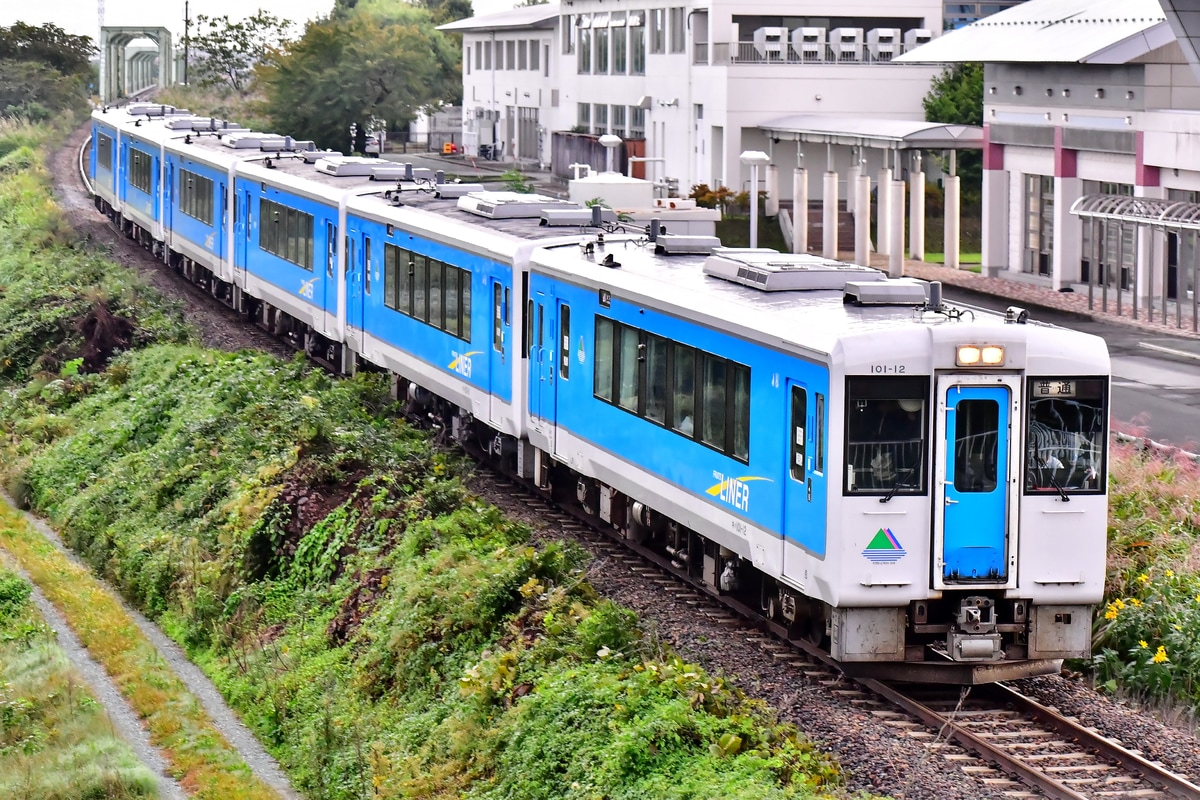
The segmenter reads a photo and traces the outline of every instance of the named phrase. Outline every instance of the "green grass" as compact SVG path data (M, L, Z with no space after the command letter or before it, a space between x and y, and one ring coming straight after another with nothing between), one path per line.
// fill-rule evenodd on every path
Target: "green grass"
M137 759L125 742L115 736L103 708L92 697L32 604L19 598L27 597L28 585L20 577L0 567L0 797L30 800L73 800L78 797L111 800L158 797L155 775Z
M961 265L980 265L982 260L981 252L961 252L959 259ZM941 252L926 252L925 261L931 263L945 263L945 253ZM972 271L980 271L977 269Z

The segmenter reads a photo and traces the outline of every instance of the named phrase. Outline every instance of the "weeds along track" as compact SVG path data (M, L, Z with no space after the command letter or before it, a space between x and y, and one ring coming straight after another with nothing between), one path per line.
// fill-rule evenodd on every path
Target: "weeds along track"
M785 628L766 621L747 608L684 580L661 555L623 540L573 506L555 504L542 493L506 474L491 471L488 460L475 453L484 496L518 518L546 527L548 535L576 540L604 565L596 569L598 579L607 584L614 575L621 588L604 585L598 590L650 618L671 642L738 679L743 687L831 746L851 774L848 789L886 793L907 800L963 798L1046 797L1083 798L1200 797L1200 788L1060 715L1002 687L974 687L964 697L956 686L911 689L845 676L828 656L809 642L789 640ZM147 274L159 289L183 299L205 330L204 339L289 356L295 349L210 298L209 294L104 224L126 264ZM87 192L86 170L60 169L59 189L78 224L93 227L104 223L80 192ZM80 133L64 154L83 163L88 148ZM1106 721L1097 726L1118 733L1123 723ZM1190 753L1180 759L1178 770L1193 769ZM1162 729L1153 738L1167 742L1174 734Z

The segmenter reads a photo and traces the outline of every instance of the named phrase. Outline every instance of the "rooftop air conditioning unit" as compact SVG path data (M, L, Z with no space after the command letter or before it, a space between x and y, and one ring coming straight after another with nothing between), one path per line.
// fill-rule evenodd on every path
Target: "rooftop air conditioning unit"
M784 60L784 56L789 32L787 28L781 27L762 27L755 30L754 35L754 45L757 56L763 60L774 61Z
M911 29L903 33L903 46L905 53L917 47L930 42L933 37L932 31L928 29Z
M819 27L803 27L794 29L791 35L792 47L799 59L806 62L821 62L825 60L826 50L826 29Z
M890 61L895 55L899 54L901 30L894 28L879 28L867 31L867 49L873 61Z
M836 28L829 31L829 45L832 59L836 61L862 61L863 28Z

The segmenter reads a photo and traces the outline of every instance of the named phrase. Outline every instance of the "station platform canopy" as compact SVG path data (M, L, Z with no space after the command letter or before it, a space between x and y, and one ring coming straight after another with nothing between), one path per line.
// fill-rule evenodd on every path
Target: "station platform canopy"
M758 127L770 138L777 140L894 150L977 150L983 147L983 128L978 126L906 120L847 117L842 118L819 115L791 115L763 123Z
M1105 194L1089 194L1079 198L1071 206L1070 213L1085 219L1097 219L1126 224L1147 226L1176 231L1200 231L1200 203L1152 198Z

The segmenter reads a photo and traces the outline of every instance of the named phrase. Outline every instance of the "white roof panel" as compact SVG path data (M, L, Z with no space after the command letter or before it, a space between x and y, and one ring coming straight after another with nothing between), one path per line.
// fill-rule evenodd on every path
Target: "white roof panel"
M999 63L1037 62L1122 64L1168 43L1174 38L1158 0L1029 0L954 31L950 31L926 44L893 59L898 62L919 63L983 62Z
M438 30L454 32L482 31L529 28L551 28L550 22L558 17L560 8L557 4L542 4L540 5L520 7L497 13L467 18L439 26Z

